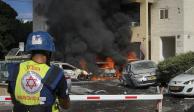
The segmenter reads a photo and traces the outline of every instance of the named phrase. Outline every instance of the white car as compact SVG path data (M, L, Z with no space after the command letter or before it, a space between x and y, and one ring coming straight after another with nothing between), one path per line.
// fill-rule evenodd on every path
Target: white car
M169 84L168 85L168 92L169 94L178 95L183 95L190 96L194 95L194 67L191 67L191 68L187 70L187 71L182 74L178 75L170 80Z
M57 62L54 61L50 63L53 64L57 66L58 66L64 70L64 72L66 72L71 78L72 79L80 79L78 78L82 75L89 75L87 74L89 73L84 70L78 68L68 63L61 62Z

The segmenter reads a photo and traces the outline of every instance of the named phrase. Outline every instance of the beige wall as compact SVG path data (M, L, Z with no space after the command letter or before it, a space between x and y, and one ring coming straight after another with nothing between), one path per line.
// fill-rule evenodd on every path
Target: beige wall
M148 41L149 43L148 34L148 0L143 0L140 5L140 24L142 28L143 29L141 29L143 33L142 38L143 38L142 41L143 39L142 46L141 47L145 56L145 59L148 59L149 52L148 47Z
M142 42L143 38L142 39L143 35L143 32L141 32L142 30L140 29L143 29L139 26L135 27L131 27L132 33L132 40L130 41L135 42Z
M194 36L193 35L189 36L191 35L185 35L184 42L184 52L193 51L194 51Z
M193 51L194 51L194 13L193 15L194 7L194 0L184 0L184 52Z
M179 53L184 51L183 40L184 40L183 31L183 0L159 0L153 4L151 8L151 46L152 46L151 51L151 59L157 62L161 61L163 58L161 52L162 54L162 46L161 37L166 37L173 36L177 37L178 35L179 39L177 40L176 38L176 53ZM165 8L168 9L169 13L169 15L168 19L160 19L160 10L161 8ZM177 47L177 42L179 43Z

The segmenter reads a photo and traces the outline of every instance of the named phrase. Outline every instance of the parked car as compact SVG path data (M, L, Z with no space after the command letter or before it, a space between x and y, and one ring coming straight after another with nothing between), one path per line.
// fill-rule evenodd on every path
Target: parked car
M122 84L126 86L127 85L131 86L132 87L143 87L152 85L156 84L156 72L157 66L153 61L149 60L140 60L136 61L133 61L128 63L123 67L122 74L120 80Z
M7 61L3 60L5 61L0 61L0 84L2 84L7 83L8 75L9 75L8 72L8 66L7 68L8 64L13 63L20 63L20 61Z
M78 80L76 79L81 79L85 76L89 75L88 72L87 72L84 70L78 68L68 63L61 62L57 62L53 61L50 63L60 67L61 68L71 77L71 79L75 80L74 79Z
M0 84L5 84L9 74L8 73L7 68L7 64L9 64L4 61L0 61Z
M178 95L186 95L190 96L188 95L193 96L194 94L194 67L192 67L183 73L178 75L171 79L169 83L168 84L168 92L169 94Z
M67 63L59 62L51 62L51 66L53 64L63 69L67 74L71 76L71 78L77 78L77 76L75 76L75 72L74 72L76 68L77 67L75 67L72 65Z

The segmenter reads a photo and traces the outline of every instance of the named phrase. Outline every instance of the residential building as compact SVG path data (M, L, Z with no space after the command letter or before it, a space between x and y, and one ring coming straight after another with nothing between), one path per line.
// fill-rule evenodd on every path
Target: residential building
M156 62L158 62L167 58L174 56L178 54L183 53L190 51L194 51L194 24L193 19L194 21L194 15L192 14L192 10L194 10L194 1L192 0L156 0L152 1L146 0L132 0L135 2L140 4L140 26L132 28L133 34L132 40L142 42L142 49L145 53L146 59L150 59Z

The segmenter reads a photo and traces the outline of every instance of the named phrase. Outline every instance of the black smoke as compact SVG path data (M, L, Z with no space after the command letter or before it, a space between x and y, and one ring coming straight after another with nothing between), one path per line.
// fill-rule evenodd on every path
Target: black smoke
M88 65L88 69L94 71L95 67L96 60L96 56L107 57L112 57L118 65L124 64L126 62L126 58L124 56L127 50L125 49L129 46L131 38L131 34L129 26L129 17L122 8L123 4L122 0L41 0L39 4L35 8L35 12L39 15L45 16L47 19L47 23L49 27L48 31L53 35L56 41L57 51L55 58L72 64L79 67L79 60L84 59Z

